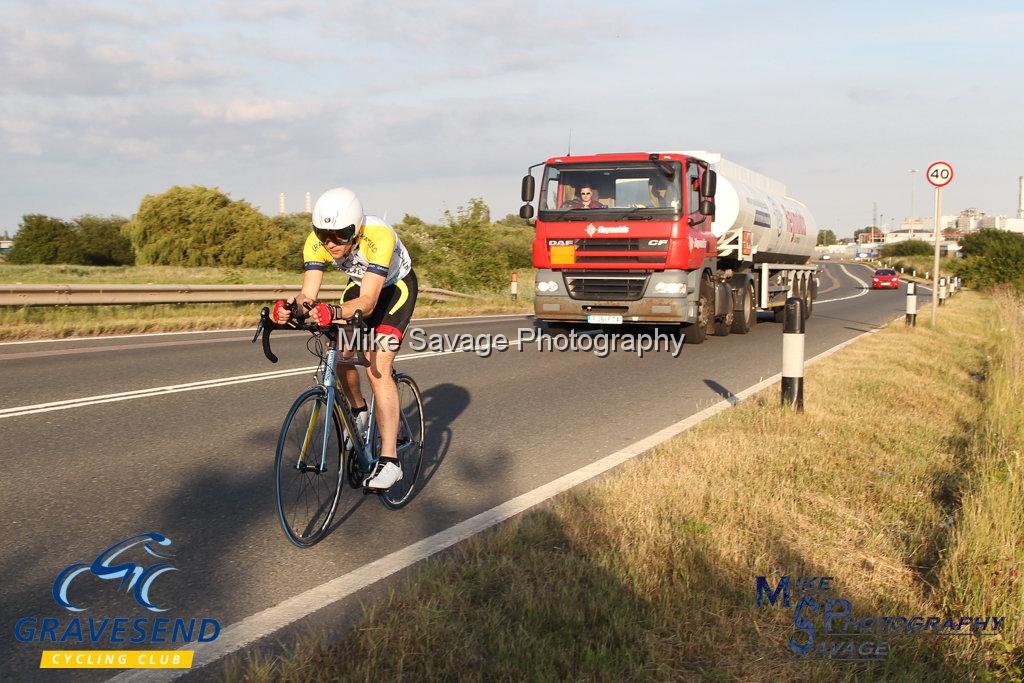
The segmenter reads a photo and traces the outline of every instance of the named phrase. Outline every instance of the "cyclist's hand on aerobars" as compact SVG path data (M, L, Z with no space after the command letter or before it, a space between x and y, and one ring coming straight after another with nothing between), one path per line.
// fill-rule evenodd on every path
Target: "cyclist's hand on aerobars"
M284 324L291 318L291 307L295 301L292 297L287 300L277 300L274 304L272 311L272 317L274 322L278 324Z

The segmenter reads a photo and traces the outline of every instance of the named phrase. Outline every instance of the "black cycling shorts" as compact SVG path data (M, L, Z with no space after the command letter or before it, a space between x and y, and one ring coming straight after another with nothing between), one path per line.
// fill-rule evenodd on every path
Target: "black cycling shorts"
M365 320L368 326L376 331L376 335L393 335L401 342L411 320L418 293L418 282L414 271L410 270L406 276L394 284L383 288L373 311ZM360 296L360 285L354 281L350 281L342 296L342 303L347 302Z

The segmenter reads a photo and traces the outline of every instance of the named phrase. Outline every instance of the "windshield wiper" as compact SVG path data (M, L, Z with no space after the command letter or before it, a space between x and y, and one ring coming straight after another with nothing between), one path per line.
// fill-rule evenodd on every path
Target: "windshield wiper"
M635 216L635 214L640 211L648 211L657 210L660 208L667 208L665 207L651 207L637 206L639 207L634 207L615 217L615 220L622 220L631 217L635 217L636 220L654 220L653 215Z
M573 208L545 214L544 220L559 220L564 218L569 221L590 221L595 220L594 212L601 211L597 216L600 217L606 215L602 212L608 209L603 206L601 210L595 209Z

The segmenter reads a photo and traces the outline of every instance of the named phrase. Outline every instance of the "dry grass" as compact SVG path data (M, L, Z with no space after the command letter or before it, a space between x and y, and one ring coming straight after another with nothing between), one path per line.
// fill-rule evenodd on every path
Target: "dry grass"
M1016 665L1019 677L1024 654L1024 583L1021 576L1024 565L1024 420L1024 302L1006 293L998 293L995 298L999 313L994 323L996 340L986 366L984 389L986 412L980 427L972 431L965 469L970 473L965 483L956 526L953 530L938 578L938 596L948 612L1014 614L1007 640L985 651L978 651L977 644L966 640L964 650L976 658L981 658L988 669L1011 669Z
M426 563L414 581L368 609L364 624L334 644L313 636L298 640L284 658L256 651L225 666L226 680L430 680L458 678L512 680L963 680L973 678L1021 680L1021 564L1022 521L1020 437L1024 344L1020 301L1007 318L1008 303L965 292L943 308L939 328L893 325L808 369L806 411L802 416L778 409L773 390L709 421L601 479ZM857 614L1006 615L1011 628L1000 638L895 638L891 656L876 662L793 662L785 643L794 632L792 610L755 607L755 576L832 575L839 592L853 602ZM990 322L998 310L1002 330L996 338ZM975 381L978 372L989 372L987 383Z

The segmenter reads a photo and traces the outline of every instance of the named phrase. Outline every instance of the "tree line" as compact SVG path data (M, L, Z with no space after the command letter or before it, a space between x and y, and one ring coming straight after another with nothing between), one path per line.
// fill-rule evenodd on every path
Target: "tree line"
M132 218L87 215L67 220L36 214L24 216L7 259L9 263L28 264L139 265L248 267L302 270L302 246L311 228L311 214L301 213L268 217L244 200L234 200L217 188L176 186L160 194L145 196ZM435 286L467 291L505 287L511 270L531 267L533 225L513 214L491 223L489 206L477 197L454 211L445 211L441 222L433 225L407 213L395 227L418 272Z

